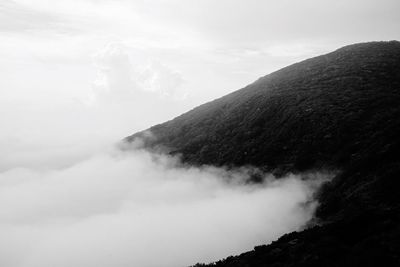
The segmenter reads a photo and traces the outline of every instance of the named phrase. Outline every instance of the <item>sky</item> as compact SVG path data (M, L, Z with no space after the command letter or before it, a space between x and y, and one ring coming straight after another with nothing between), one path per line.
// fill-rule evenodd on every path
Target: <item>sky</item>
M286 232L302 229L309 223L318 204L314 197L317 188L334 174L321 170L288 176L278 180L271 174L264 173L265 182L256 187L245 183L250 173L260 171L251 167L228 171L225 167L182 167L179 159L138 150L126 152L117 150L114 145L126 136L171 119L201 104L239 89L267 74L298 61L329 52L348 44L379 40L400 40L400 2L396 0L278 0L131 0L0 0L0 160L0 265L12 267L55 266L143 266L185 266L199 262L208 262L251 249L256 245L270 242Z
M204 0L200 1L164 0L0 0L0 7L0 91L0 122L3 126L0 136L0 143L10 143L9 139L21 142L28 142L28 135L36 143L45 137L67 145L85 139L117 139L170 119L196 106L241 88L260 77L278 69L301 60L328 52L348 44L367 41L400 39L399 24L400 3L396 0L305 0L297 1L281 0L277 1L255 0Z

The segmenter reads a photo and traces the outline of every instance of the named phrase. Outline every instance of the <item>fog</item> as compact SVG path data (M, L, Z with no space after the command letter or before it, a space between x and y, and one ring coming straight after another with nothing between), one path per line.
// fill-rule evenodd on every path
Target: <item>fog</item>
M105 266L185 266L199 262L208 262L251 249L256 245L270 242L285 233L300 229L311 219L317 203L313 199L313 193L328 175L315 173L300 176L292 175L276 180L272 175L264 174L265 181L261 184L253 184L246 182L255 169L243 168L229 171L223 168L207 167L191 167L180 164L179 159L151 153L141 150L121 151L111 146L79 157L68 167L53 167L42 169L35 167L18 167L2 170L0 177L0 266L15 267L74 266L78 267ZM41 158L40 151L36 156Z

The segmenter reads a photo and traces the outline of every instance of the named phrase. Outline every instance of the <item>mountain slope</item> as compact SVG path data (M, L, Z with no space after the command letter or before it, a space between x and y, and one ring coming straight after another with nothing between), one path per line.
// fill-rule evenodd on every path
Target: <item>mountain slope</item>
M301 233L295 238L303 241L299 251L292 251L294 257L292 263L300 260L302 253L313 255L313 244L326 245L326 255L337 256L337 247L343 247L343 253L353 260L330 266L351 266L350 262L377 262L389 259L400 265L399 259L394 256L400 253L398 238L387 240L387 235L399 236L398 220L400 196L397 191L400 185L400 43L396 41L363 43L347 46L330 53L297 63L261 78L247 87L196 108L170 121L150 128L153 138L146 138L145 132L138 133L124 139L129 142L138 137L144 137L146 147L150 149L162 149L171 154L180 154L186 163L199 165L204 164L234 166L251 165L275 172L299 171L320 168L332 168L342 170L319 194L320 206L316 214L327 225ZM269 255L271 246L288 243L278 240L264 250L255 252L234 258L235 262L251 257L238 265L221 262L219 266L262 266L252 262L258 252L265 258ZM365 224L366 229L350 244L346 238L356 232L356 222ZM371 242L375 242L377 247L369 256L377 256L376 260L370 260L360 251L369 249ZM274 255L285 258L289 254L280 248ZM368 240L368 228L374 233L375 241ZM385 232L382 221L394 227ZM325 238L337 240L327 245ZM275 261L280 266L293 266L288 262L279 264ZM380 250L387 250L390 255L382 254ZM312 261L306 261L304 266L308 266ZM360 218L372 218L363 222ZM339 231L344 233L335 235Z
M350 163L352 154L362 151L373 140L366 133L374 132L379 133L388 119L396 117L400 94L399 88L400 82L399 62L400 58L400 44L396 42L383 42L381 43L367 43L348 46L329 54L313 58L290 66L261 78L254 83L229 95L205 104L170 121L150 128L151 132L156 136L155 141L146 144L153 147L159 145L167 148L169 152L182 154L185 161L193 164L240 165L246 164L275 167L284 164L289 164L296 168L308 168L317 164L341 165ZM127 139L135 138L138 134Z
M397 209L397 213L365 214L349 220L343 220L322 226L315 227L301 232L295 232L285 235L268 245L257 246L253 250L234 257L230 257L211 264L198 264L194 267L265 267L265 266L272 267L282 266L287 267L322 267L333 266L338 267L349 266L372 267L391 266L395 267L400 266L400 237L399 212Z

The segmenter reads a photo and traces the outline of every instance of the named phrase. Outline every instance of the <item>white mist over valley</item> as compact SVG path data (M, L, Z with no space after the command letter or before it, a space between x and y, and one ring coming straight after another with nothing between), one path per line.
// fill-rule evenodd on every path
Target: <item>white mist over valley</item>
M0 175L0 231L2 238L0 245L1 265L11 266L184 266L199 262L209 262L250 249L257 245L270 242L287 232L301 229L312 217L317 203L313 201L313 193L328 175L312 174L302 177L293 175L277 180L271 175L265 174L265 182L261 184L246 183L254 169L227 170L222 168L206 167L183 167L176 158L152 154L141 150L124 152L111 148L86 157L82 156L68 167L53 167L44 169L21 166L3 170Z

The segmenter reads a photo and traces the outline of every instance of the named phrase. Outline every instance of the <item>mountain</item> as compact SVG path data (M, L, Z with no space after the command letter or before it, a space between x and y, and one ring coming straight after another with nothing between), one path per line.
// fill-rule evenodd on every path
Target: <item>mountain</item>
M267 246L261 246L250 252L221 261L212 266L280 266L400 266L400 196L398 192L400 185L400 41L362 43L346 46L328 54L312 58L292 65L265 76L242 89L198 107L170 121L150 128L152 136L148 137L147 131L137 133L124 139L129 143L137 137L143 137L145 148L159 150L171 154L179 154L184 162L195 165L238 166L249 165L278 174L316 169L331 169L340 170L337 176L319 191L318 198L321 204L317 211L321 225L304 231L287 235Z

